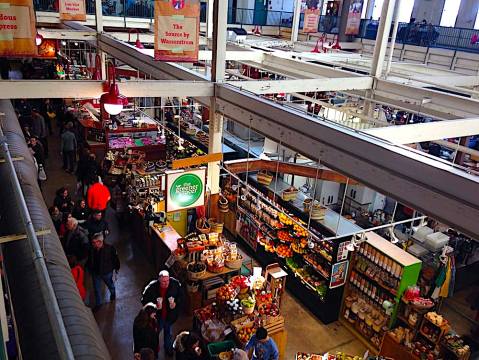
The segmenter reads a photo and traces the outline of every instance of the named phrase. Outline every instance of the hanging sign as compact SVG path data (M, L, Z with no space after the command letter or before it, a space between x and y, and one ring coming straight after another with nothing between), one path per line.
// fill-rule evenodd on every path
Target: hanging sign
M199 49L199 26L200 4L200 0L155 0L155 60L174 62L197 62Z
M329 288L334 288L339 287L344 285L346 281L346 278L348 271L349 260L348 262L347 260L342 262L336 263L332 265L331 275Z
M316 9L307 9L304 11L304 15L303 32L306 33L314 33L318 32L318 27L320 15L320 10Z
M210 154L183 159L176 159L172 161L172 169L177 169L184 168L201 165L213 162L223 161L223 153L214 153Z
M44 39L41 44L41 45L38 46L38 57L40 58L55 59L56 57L56 42L58 42L54 39Z
M352 0L350 4L345 32L345 35L358 35L359 33L363 3L363 0Z
M37 55L37 47L35 43L36 30L35 27L35 16L33 8L32 0L0 0L0 57L28 57Z
M76 21L86 21L86 9L84 0L59 0L59 16L60 20L64 20L69 21L71 20Z
M169 173L167 175L167 200L166 207L168 212L178 211L178 210L196 207L204 205L205 189L205 168L190 171Z

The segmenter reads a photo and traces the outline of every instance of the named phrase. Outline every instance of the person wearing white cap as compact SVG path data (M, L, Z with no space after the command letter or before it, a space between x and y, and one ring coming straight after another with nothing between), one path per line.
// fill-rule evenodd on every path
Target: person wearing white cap
M160 333L163 329L164 335L164 341L165 353L169 356L173 356L173 348L172 325L178 318L180 305L182 298L182 288L180 282L171 276L167 270L162 270L159 274L157 279L151 281L145 288L142 294L141 303L144 305L150 302L156 303L157 309L157 317Z

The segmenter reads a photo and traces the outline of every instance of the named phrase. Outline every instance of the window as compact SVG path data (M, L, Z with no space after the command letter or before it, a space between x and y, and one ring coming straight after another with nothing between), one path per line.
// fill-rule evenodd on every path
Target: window
M398 18L398 22L402 22L409 23L413 9L415 0L402 0L400 6Z
M479 29L479 8L478 11L476 15L476 21L475 19L474 29Z
M440 22L440 26L450 27L454 27L455 25L461 1L462 0L445 0L445 1L441 18Z
M372 18L373 20L377 20L379 19L381 15L382 7L384 0L375 0L372 14Z
M364 19L366 18L366 12L368 5L369 0L368 2L368 0L364 0L362 9L361 18ZM369 1L373 1L375 0L371 0Z

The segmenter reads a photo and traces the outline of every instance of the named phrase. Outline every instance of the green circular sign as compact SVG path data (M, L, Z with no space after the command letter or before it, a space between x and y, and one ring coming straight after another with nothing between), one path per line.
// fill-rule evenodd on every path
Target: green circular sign
M181 207L188 207L192 205L199 199L203 192L203 184L201 179L199 176L189 173L191 174L185 174L180 176L174 181L169 190L170 192L170 199L174 202L176 206Z

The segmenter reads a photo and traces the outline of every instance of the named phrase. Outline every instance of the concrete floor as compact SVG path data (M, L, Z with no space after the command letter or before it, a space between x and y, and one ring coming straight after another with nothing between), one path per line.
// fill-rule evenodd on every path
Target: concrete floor
M129 360L133 358L132 347L132 327L133 321L140 308L140 299L143 286L151 279L155 277L154 269L132 239L134 235L118 224L114 211L110 209L107 214L107 219L110 224L111 234L106 239L117 248L120 257L121 267L116 285L117 289L117 300L112 303L108 303L94 314L113 359L118 360ZM322 324L310 313L302 307L295 298L287 294L284 301L282 312L285 317L287 333L287 345L284 359L293 359L297 351L321 353L329 351L344 351L350 354L359 355L364 353L365 347L346 329L337 322L326 326ZM76 183L75 177L63 171L60 157L58 136L51 136L50 141L50 157L47 161L46 167L48 179L43 185L43 193L48 206L52 205L56 189L65 186L74 194ZM174 332L191 328L191 317L182 316L175 325ZM162 351L159 359L165 359ZM109 295L106 290L105 302Z

